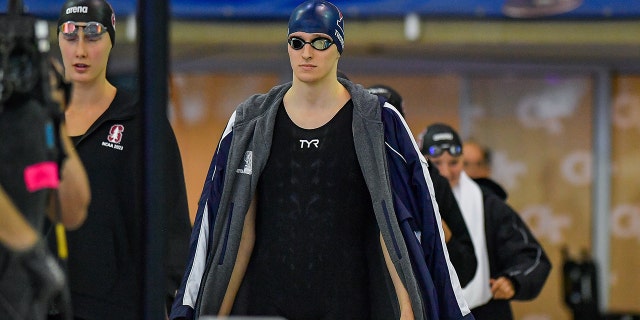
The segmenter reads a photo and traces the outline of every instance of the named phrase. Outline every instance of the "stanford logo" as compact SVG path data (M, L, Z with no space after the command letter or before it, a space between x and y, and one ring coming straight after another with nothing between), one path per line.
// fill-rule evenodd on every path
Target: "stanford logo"
M107 141L102 141L101 145L105 147L111 148L120 151L124 151L124 146L120 144L122 140L123 136L123 132L125 131L124 126L120 124L115 124L117 125L112 125L107 136Z
M124 130L124 126L119 124L116 124L111 127L109 131L109 135L107 136L107 140L112 143L119 143L121 142Z

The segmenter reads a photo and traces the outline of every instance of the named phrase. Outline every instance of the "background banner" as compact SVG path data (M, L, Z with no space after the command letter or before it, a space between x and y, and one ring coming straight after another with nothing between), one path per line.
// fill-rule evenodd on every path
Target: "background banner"
M441 18L486 19L534 18L575 19L630 19L640 17L640 0L566 0L544 1L491 0L335 0L331 1L342 9L344 14L352 18L400 18L412 12L426 17ZM173 0L169 2L172 17L179 19L235 19L252 20L287 19L292 9L303 1L295 0L274 0L270 1L254 0ZM30 13L49 19L57 17L63 1L41 0L22 0ZM117 15L127 15L134 14L137 6L136 1L124 0L110 0ZM5 13L7 6L7 0L0 0L0 10Z

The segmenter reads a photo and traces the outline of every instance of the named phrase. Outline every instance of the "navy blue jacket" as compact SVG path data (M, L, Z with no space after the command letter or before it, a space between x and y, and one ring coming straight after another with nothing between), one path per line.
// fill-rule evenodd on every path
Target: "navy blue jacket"
M433 196L433 186L429 177L426 161L421 154L408 127L395 108L387 104L382 108L377 98L362 87L344 79L338 79L349 91L354 106L352 130L356 153L370 193L378 226L395 268L409 294L416 319L473 319L463 298L455 271L448 258L439 216ZM254 95L238 107L229 120L212 160L200 200L192 235L189 259L183 280L172 310L171 319L188 318L218 314L229 283L239 249L244 220L257 186L258 178L268 158L277 110L291 83L275 86L268 94Z

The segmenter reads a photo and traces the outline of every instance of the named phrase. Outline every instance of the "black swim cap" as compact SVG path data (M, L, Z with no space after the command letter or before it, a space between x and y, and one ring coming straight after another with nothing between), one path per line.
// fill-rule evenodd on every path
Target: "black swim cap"
M103 0L68 0L62 7L58 21L58 34L60 31L60 25L67 21L82 22L89 22L93 21L98 22L105 26L110 37L113 46L115 42L115 25L116 23L114 11L109 3Z
M419 138L419 142L421 153L425 155L438 156L445 150L449 152L453 156L458 157L462 152L462 142L457 132L449 125L442 123L434 123L426 128L426 130L421 133Z
M403 117L405 116L403 106L403 99L401 95L395 90L389 86L380 84L374 85L366 89L371 93L375 95L385 97L386 101L395 107Z
M344 47L344 20L342 14L338 8L330 2L322 0L309 0L295 7L290 17L288 27L288 35L296 32L317 33L321 33L329 35L336 46L341 55Z

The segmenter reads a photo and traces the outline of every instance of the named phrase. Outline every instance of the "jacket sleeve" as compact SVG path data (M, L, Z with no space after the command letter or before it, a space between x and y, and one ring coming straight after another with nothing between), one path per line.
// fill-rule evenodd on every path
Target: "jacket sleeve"
M210 233L213 229L221 197L227 160L233 134L231 129L235 119L235 112L231 118L221 138L210 165L199 202L189 244L189 252L183 277L171 310L170 319L193 319L196 305L199 300L202 279L206 276L206 271L210 249L213 244Z
M462 291L454 268L450 262L445 244L438 207L434 199L433 186L428 172L426 160L422 156L407 124L397 111L384 107L382 113L382 120L384 125L387 159L392 190L394 195L394 207L398 221L403 231L403 236L408 247L414 270L419 281L426 305L425 309L429 319L474 319L462 295Z
M477 266L477 260L473 244L467 227L454 195L447 179L440 175L436 167L429 162L429 172L433 182L436 200L438 204L442 218L449 228L452 234L450 240L446 243L450 259L455 269L462 287L465 287L473 278L476 272Z
M513 300L530 300L538 296L544 285L551 269L551 264L544 250L521 218L510 206L493 194L486 193L484 197L485 207L485 215L489 214L490 218L487 222L487 235L496 235L487 243L488 249L494 256L491 268L492 277L507 276L514 282L516 292Z

